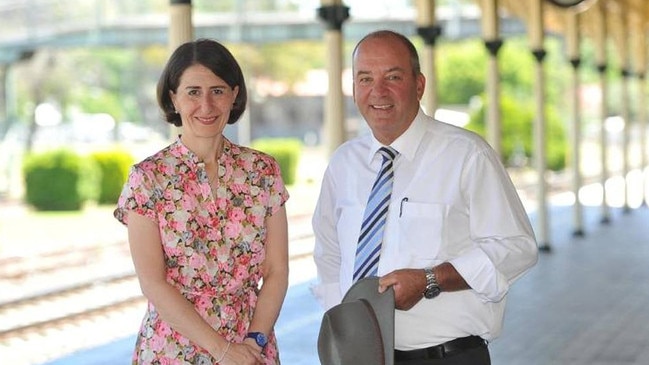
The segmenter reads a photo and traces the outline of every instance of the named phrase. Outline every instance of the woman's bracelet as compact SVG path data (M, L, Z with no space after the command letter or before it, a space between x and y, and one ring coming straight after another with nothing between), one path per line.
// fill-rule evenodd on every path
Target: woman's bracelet
M220 357L220 358L216 360L216 363L220 363L225 357L230 347L231 343L232 342L228 342L225 349L223 353Z

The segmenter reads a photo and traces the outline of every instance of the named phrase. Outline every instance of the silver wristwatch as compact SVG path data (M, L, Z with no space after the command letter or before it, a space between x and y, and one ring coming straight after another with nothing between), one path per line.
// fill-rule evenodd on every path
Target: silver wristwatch
M430 299L434 298L440 294L441 290L437 282L436 277L434 273L432 268L426 268L424 270L426 277L426 288L423 294L426 299Z

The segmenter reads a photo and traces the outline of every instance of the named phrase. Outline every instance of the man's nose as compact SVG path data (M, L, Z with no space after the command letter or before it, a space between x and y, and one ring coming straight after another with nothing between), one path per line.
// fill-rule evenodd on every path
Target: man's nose
M387 91L387 85L385 81L383 80L376 80L372 88L372 92L379 95L385 94Z

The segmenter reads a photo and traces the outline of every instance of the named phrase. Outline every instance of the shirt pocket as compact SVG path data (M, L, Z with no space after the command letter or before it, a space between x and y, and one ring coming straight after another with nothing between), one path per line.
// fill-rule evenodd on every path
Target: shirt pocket
M421 267L433 265L443 244L443 240L445 236L446 218L448 210L448 206L443 204L427 203L404 201L402 205L399 220L399 244L402 252L406 253L410 264L414 267Z

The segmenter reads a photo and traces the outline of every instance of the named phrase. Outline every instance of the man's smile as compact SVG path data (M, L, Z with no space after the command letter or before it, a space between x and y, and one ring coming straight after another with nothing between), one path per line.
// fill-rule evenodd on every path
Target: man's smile
M394 107L394 104L376 104L374 105L369 105L374 109L386 110Z

